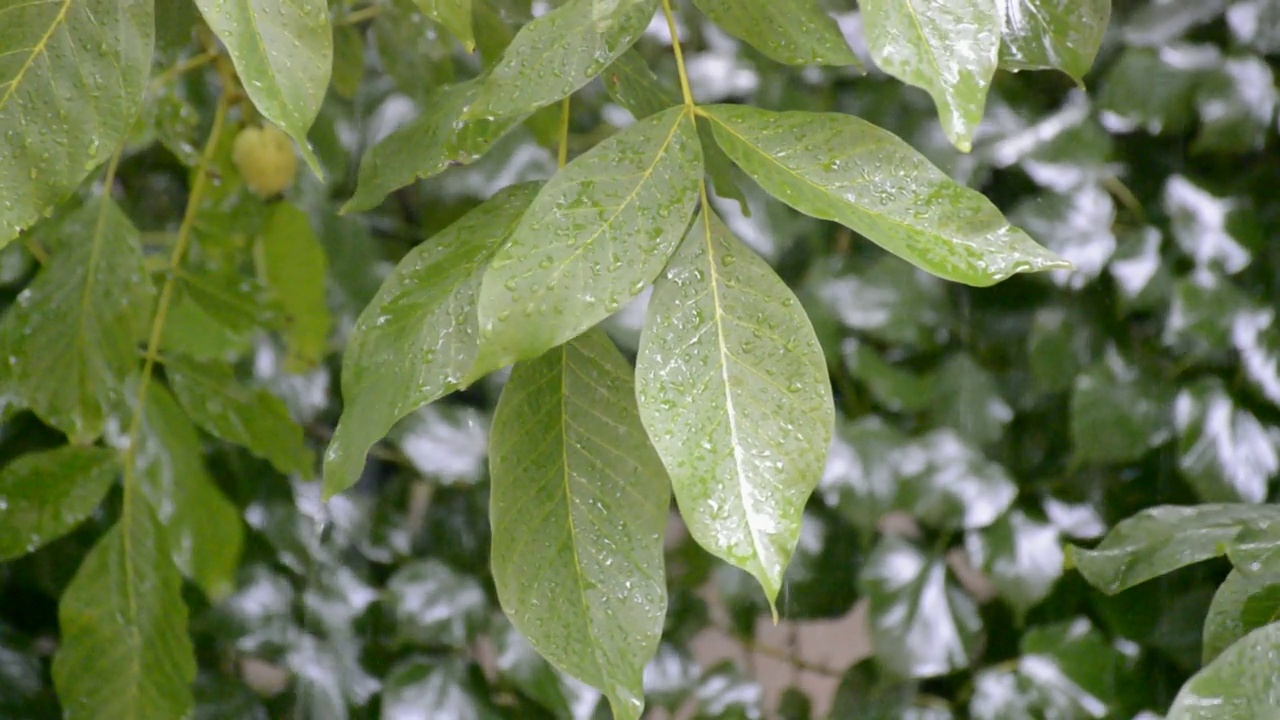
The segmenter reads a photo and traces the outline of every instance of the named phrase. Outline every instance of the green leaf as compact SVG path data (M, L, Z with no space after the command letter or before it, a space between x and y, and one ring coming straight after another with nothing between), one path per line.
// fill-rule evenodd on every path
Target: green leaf
M1217 58L1202 58L1186 46L1160 49L1127 47L1106 72L1095 102L1104 126L1113 133L1126 133L1141 129L1150 134L1180 134L1193 118L1193 98L1199 72L1207 61L1217 63Z
M5 518L0 527L0 560L7 560L32 552L41 546L68 533L95 510L119 473L115 452L93 447L63 446L56 449L25 454L12 461L0 471L0 513Z
M1165 211L1168 215L1173 237L1179 246L1195 263L1197 269L1211 269L1227 275L1233 275L1247 268L1254 259L1244 240L1238 235L1240 202L1236 198L1219 196L1181 175L1171 175L1166 182L1162 199Z
M132 125L145 90L153 53L155 20L152 0L124 3L113 0L66 0L59 2L6 3L0 34L4 60L0 67L0 126L6 129L0 136L0 198L0 247L37 222L79 185L86 175L115 152Z
M684 521L695 540L713 554L757 577L772 606L796 545L804 505L821 478L834 422L833 402L823 353L807 316L787 286L759 256L740 242L711 210L705 207L655 286L638 354L636 391L645 428L667 468Z
M416 0L392 0L379 3L380 11L371 24L371 36L381 68L392 80L397 89L418 103L419 108L430 108L431 104L425 104L440 87L457 81L457 74L453 60L454 44L444 32L416 6Z
M257 248L265 283L272 291L285 313L284 335L288 349L285 367L288 372L301 373L315 367L326 356L331 322L325 294L328 265L325 253L314 232L308 216L296 206L286 202L275 203L259 237Z
M1245 528L1280 523L1280 508L1239 504L1204 504L1195 507L1163 506L1147 509L1117 524L1095 549L1070 548L1071 561L1089 583L1110 595L1186 566L1226 554L1228 544Z
M856 718L860 720L955 720L950 708L921 692L920 683L913 681L904 681L884 671L872 656L858 662L849 668L841 680L832 699L830 718Z
M433 558L404 564L387 580L386 597L390 614L395 619L396 639L400 644L466 649L488 616L489 602L480 583L473 577L459 573Z
M870 395L879 405L892 412L919 412L941 398L933 396L929 379L899 367L882 357L870 344L861 342L855 338L848 338L840 346L845 365L851 376L865 385Z
M507 240L538 191L539 184L523 184L507 188L407 254L358 318L350 336L343 360L342 388L345 407L325 456L324 491L327 496L341 491L357 482L369 448L408 413L476 379L474 368L479 346L479 323L476 309L483 270L496 250Z
M1064 569L1064 555L1058 530L1054 525L1031 518L1020 510L1015 509L1001 517L992 526L966 534L965 547L973 563L987 575L1000 597L1010 604L1019 617L1025 617L1027 611L1047 597Z
M1010 70L1034 69L1059 69L1080 84L1090 69L1100 46L1111 16L1111 0L998 0L1001 12L1003 39L999 65Z
M1188 680L1176 697L1167 715L1167 720L1252 720L1277 716L1280 712L1280 686L1276 682L1275 658L1280 654L1280 623L1273 623L1252 631L1228 648L1213 661Z
M1259 573L1243 572L1239 569L1234 569L1216 591L1204 622L1202 649L1202 663L1207 664L1247 633L1259 627L1280 621L1280 573L1273 572Z
M1258 56L1227 57L1221 68L1205 77L1197 93L1196 104L1201 121L1199 131L1192 147L1193 152L1209 154L1238 154L1263 150L1280 96L1276 88L1275 75L1267 62Z
M914 348L933 349L946 340L954 319L952 303L947 293L947 284L892 256L878 254L864 264L860 262L854 266L829 260L817 265L805 282L807 295L813 296L819 306L810 310L811 317L816 310L830 312L846 327L887 343Z
M1128 365L1110 349L1107 358L1076 378L1070 401L1070 426L1074 459L1079 462L1106 464L1124 463L1138 460L1150 449L1163 443L1169 438L1171 429L1169 405L1160 388L1138 369Z
M928 399L935 423L939 426L948 427L975 446L985 446L999 440L1014 416L1013 410L1002 396L997 380L966 353L956 353L930 376L931 394Z
M1179 470L1203 502L1261 502L1266 499L1271 478L1280 470L1280 429L1265 426L1249 411L1236 405L1217 378L1206 378L1184 387L1174 403L1174 416L1178 434Z
M491 463L492 571L501 605L514 624L552 664L607 694L616 718L639 719L643 707L642 670L658 646L667 603L662 548L671 492L661 461L650 445L638 415L631 366L601 330L594 330L534 360L517 364L501 395L493 425Z
M334 60L332 75L332 84L335 91L340 97L351 99L356 95L364 78L365 62L365 34L350 25L338 25L333 28Z
M154 508L166 532L167 544L177 567L200 587L210 599L217 600L233 589L240 558L244 534L239 510L220 490L204 465L202 441L188 416L163 386L152 386L148 392L135 459L140 489Z
M837 24L817 0L789 0L783 3L772 0L694 0L694 4L710 19L727 33L751 45L768 57L778 62L791 65L828 65L861 67L857 57L850 48Z
M910 85L922 88L934 99L945 134L962 153L970 150L975 130L983 116L988 89L997 66L1001 39L1001 17L997 0L957 0L941 3L924 0L862 0L860 6L868 46L875 63L887 73Z
M318 113L329 85L333 61L333 38L327 0L292 0L282 3L271 3L260 0L195 0L200 12L216 36L226 47L242 85L257 110L296 140L313 172L322 177L320 166L307 139L307 134Z
M576 336L604 319L640 293L659 274L685 233L697 202L703 163L694 121L681 106L647 118L614 135L567 165L544 186L506 243L496 253L483 279L478 306L483 338L478 368L487 371L538 355Z
M1226 12L1227 24L1234 39L1264 54L1274 54L1280 51L1280 4L1273 0L1237 0Z
M820 219L836 221L856 231L896 255L939 277L976 286L989 286L1015 274L1070 266L1035 243L1022 231L1011 226L990 201L976 191L956 183L895 135L855 117L836 113L774 112L741 105L713 105L699 109L714 121L715 137L731 158L767 191L797 210Z
M181 597L181 577L170 556L164 533L149 504L135 491L126 490L124 506L119 520L90 550L61 597L58 610L61 644L53 660L52 675L67 720L136 720L183 717L192 707L191 685L197 671L194 652L187 630L187 609Z
M443 87L425 101L426 110L407 125L398 129L377 143L361 160L355 195L341 208L343 213L367 210L377 206L391 192L416 180L431 177L451 167L469 164L483 155L498 139L523 120L521 114L497 119L480 118L466 119L463 114L475 99L480 87L476 80Z
M1102 274L1116 249L1117 241L1111 230L1117 216L1112 196L1097 183L1087 183L1063 193L1048 191L1031 196L1020 203L1010 214L1010 218L1049 250L1073 265L1072 272L1054 272L1049 277L1055 284L1079 290Z
M101 435L108 411L119 399L129 379L138 372L137 340L142 337L149 322L153 289L145 274L136 230L114 202L98 197L71 213L45 234L57 239L59 250L6 312L0 326L0 356L8 357L14 388L24 405L34 410L45 422L68 435L75 444L87 444Z
M416 657L402 661L391 668L384 684L381 719L387 720L420 716L428 709L433 716L471 720L499 720L504 717L489 701L490 689L476 681L476 677L460 659L441 660Z
M168 358L165 365L165 373L177 399L192 421L215 437L241 446L267 460L283 474L297 473L308 478L312 473L312 453L305 445L302 430L290 417L288 409L280 399L263 389L252 389L241 384L226 365L174 358Z
M472 0L415 0L417 5L425 15L443 26L456 38L463 44L467 52L474 52L476 42L472 27Z
M637 41L654 15L659 0L569 0L564 4L527 24L519 31L484 83L476 101L466 112L466 118L497 118L523 115L560 100L583 87Z

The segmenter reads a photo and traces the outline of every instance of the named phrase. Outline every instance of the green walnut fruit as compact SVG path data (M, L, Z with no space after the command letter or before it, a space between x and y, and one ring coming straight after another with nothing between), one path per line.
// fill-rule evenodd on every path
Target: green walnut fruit
M270 124L260 127L250 126L243 129L235 138L232 151L233 162L247 186L260 197L271 197L279 194L292 185L296 175L297 163L291 139L283 132Z

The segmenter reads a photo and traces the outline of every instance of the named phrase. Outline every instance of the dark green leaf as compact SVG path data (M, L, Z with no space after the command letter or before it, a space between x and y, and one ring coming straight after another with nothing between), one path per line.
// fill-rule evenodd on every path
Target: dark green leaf
M892 412L916 412L924 409L936 399L931 393L929 378L901 369L882 357L871 345L850 337L841 346L841 352L850 375L865 385L868 391L878 404Z
M338 25L333 28L334 60L332 75L332 83L335 91L339 96L350 99L358 92L364 76L365 62L365 47L364 34L349 25Z
M441 661L422 658L412 658L393 666L383 688L381 720L423 717L423 712L430 712L434 716L453 718L460 720L498 720L502 717L486 696L485 688L469 673L468 667L456 659Z
M1196 272L1173 283L1171 302L1162 337L1165 344L1188 362L1193 360L1203 362L1221 361L1230 353L1231 337L1238 318L1250 309L1251 303L1249 297L1221 275L1213 272Z
M1194 152L1229 154L1251 152L1261 150L1265 144L1276 110L1278 98L1274 73L1265 60L1256 56L1228 57L1220 69L1206 76L1197 94L1196 103L1201 120L1199 132L1193 144Z
M1083 331L1087 328L1078 317L1068 314L1064 308L1054 305L1042 308L1036 312L1027 341L1028 362L1037 386L1045 392L1056 393L1068 390L1082 368L1095 353L1091 345L1091 337Z
M1217 196L1181 175L1172 175L1166 182L1163 194L1164 207L1169 216L1174 239L1186 254L1195 261L1197 268L1210 269L1232 276L1249 266L1252 260L1252 254L1243 242L1233 233L1232 220L1239 203L1233 198Z
M697 201L703 160L693 120L683 107L670 109L632 125L571 162L542 188L506 244L497 250L484 276L478 306L483 337L477 369L494 370L518 360L537 356L592 327L639 294L659 274L686 231Z
M1140 458L1150 449L1166 441L1170 435L1170 414L1166 398L1139 370L1127 364L1113 352L1108 352L1108 359L1076 378L1070 402L1070 426L1074 457L1077 461L1103 464L1132 462Z
M853 665L843 677L832 700L831 718L847 718L861 720L953 720L954 714L939 699L926 696L921 693L917 682L902 680L884 672L874 658L868 658Z
M551 663L607 694L616 717L639 719L643 706L641 672L658 645L666 607L662 546L670 493L660 459L649 444L637 410L631 366L602 331L595 330L532 361L518 364L503 392L493 422L491 464L492 569L500 603L514 624Z
M1204 622L1202 650L1202 663L1207 664L1247 633L1257 628L1280 620L1280 574L1272 572L1250 573L1236 569L1230 573L1215 594Z
M1102 86L1096 101L1103 125L1115 133L1126 133L1141 129L1150 134L1180 133L1193 118L1193 98L1199 72L1206 64L1216 64L1217 58L1204 57L1185 45L1161 50L1138 48L1127 48L1108 70L1102 81Z
M850 273L830 263L819 266L807 282L809 292L847 328L865 333L884 342L928 349L946 341L952 319L951 308L946 292L946 285L934 277L890 256L883 255Z
M1069 193L1045 192L1031 197L1019 204L1010 215L1012 221L1025 229L1027 233L1053 252L1072 264L1073 270L1053 272L1050 277L1058 285L1079 289L1095 279L1103 272L1116 249L1117 241L1111 230L1116 213L1112 196L1097 184L1089 183L1072 189Z
M998 0L1001 7L1003 39L1000 65L1010 69L1059 69L1080 83L1091 67L1110 19L1112 0Z
M415 0L418 7L430 18L443 26L463 44L467 52L472 52L476 45L472 27L472 0Z
M1020 617L1046 597L1064 570L1064 555L1058 530L1053 525L1030 518L1020 510L1014 509L986 528L966 534L965 547L973 563L987 575L1000 597L1010 604Z
M831 65L860 67L857 57L850 48L835 20L829 15L818 0L790 0L786 2L771 0L693 0L696 6L727 33L751 45L773 60L790 65Z
M1016 273L1068 267L1064 262L1034 243L1025 233L1009 225L1001 213L981 194L954 182L895 135L855 117L832 113L772 112L747 106L718 105L701 108L714 122L715 136L729 156L768 192L807 215L844 224L898 256L938 276L976 286L989 286Z
M962 437L976 446L989 445L1002 437L1005 428L1013 418L1013 410L1001 395L996 379L967 354L957 353L934 372L930 379L931 393L928 398L935 424L953 429Z
M763 703L763 690L757 681L744 677L738 667L731 661L724 661L708 669L701 678L695 693L697 710L694 720L746 720L760 717Z
M0 560L7 560L28 553L49 542L66 534L93 512L119 473L119 467L115 453L100 448L63 446L57 449L26 454L7 464L0 473L0 513L5 519L0 525Z
M1174 416L1178 433L1179 467L1183 476L1204 502L1261 502L1266 499L1270 479L1280 468L1280 429L1265 426L1248 410L1238 407L1218 379L1202 379L1183 388L1175 401Z
M397 640L402 643L461 648L467 647L488 614L488 601L477 579L459 573L439 561L428 559L410 563L400 567L387 583L386 598L397 627Z
M573 717L559 674L511 624L503 623L501 627L490 633L494 640L496 655L495 664L502 677L513 684L522 692L559 717Z
M1262 53L1273 54L1280 52L1280 4L1273 0L1237 0L1226 11L1227 23L1235 39Z
M1177 695L1167 716L1167 720L1251 720L1276 716L1280 711L1280 684L1276 683L1276 658L1280 653L1280 623L1272 623L1251 632L1229 647L1188 681Z
M1232 343L1238 351L1246 378L1258 393L1275 405L1280 406L1280 326L1275 321L1276 313L1274 309L1266 308L1237 316L1232 324Z
M328 264L323 248L317 239L307 215L295 205L280 201L274 206L259 237L257 248L265 283L271 290L285 313L284 335L288 349L285 370L298 373L312 369L324 358L328 349L328 337L331 321L325 295Z
M644 426L666 466L686 525L698 543L715 555L753 574L773 604L797 539L803 506L821 477L834 422L832 400L823 354L806 316L787 286L758 255L742 244L710 209L705 209L655 285L637 361L637 395Z
M431 99L442 86L455 82L456 74L453 59L454 44L442 29L417 8L416 0L392 0L379 3L380 11L372 24L372 37L382 69L394 82L396 88L418 103L419 107L430 111L436 104Z

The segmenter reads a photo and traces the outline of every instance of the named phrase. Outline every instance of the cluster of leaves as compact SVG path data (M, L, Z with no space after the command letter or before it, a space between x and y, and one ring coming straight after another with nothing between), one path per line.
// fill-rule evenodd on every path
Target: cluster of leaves
M831 708L832 717L1129 717L1152 710L1187 719L1214 702L1248 718L1276 709L1265 659L1279 648L1280 579L1270 481L1280 467L1279 257L1261 241L1280 224L1266 192L1276 184L1275 1L1132 3L1109 27L1109 1L973 0L957 3L700 0L674 9L664 0L294 2L264 11L205 0L157 4L95 1L14 6L0 40L0 76L0 236L3 295L0 454L0 640L0 711L16 717L320 717L638 717L643 707L690 708L701 718L760 716L759 686L735 666L698 667L688 643L711 625L752 645L756 617L831 618L865 598L876 655L849 670ZM289 190L293 156L267 158L262 118L292 136L309 168ZM672 490L689 536L666 535ZM711 585L730 610L723 624L699 591ZM809 716L803 694L790 693L779 714ZM970 186L985 186L1016 226Z

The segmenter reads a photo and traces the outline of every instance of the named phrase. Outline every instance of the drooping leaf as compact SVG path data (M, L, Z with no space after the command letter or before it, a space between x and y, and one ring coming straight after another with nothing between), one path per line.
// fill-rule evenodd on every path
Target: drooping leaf
M77 444L86 444L101 435L109 408L120 399L128 379L138 372L137 340L143 336L149 322L153 289L145 274L136 230L114 202L98 197L68 215L47 233L59 240L60 249L0 319L0 349L8 359L14 387L24 405L34 410L45 422L65 433Z
M1179 470L1204 502L1261 502L1266 499L1271 478L1280 470L1280 429L1265 426L1248 410L1237 406L1217 378L1200 380L1183 388L1174 403L1174 417L1179 439Z
M476 45L472 23L472 0L415 0L417 5L428 17L442 25L463 44L467 52L472 52Z
M572 161L543 187L505 245L498 249L484 275L479 298L479 315L483 336L478 366L486 371L538 355L582 333L635 297L659 274L683 236L697 202L703 160L694 121L681 106L640 121Z
M942 3L925 0L863 0L860 5L868 45L873 59L882 70L910 85L922 88L933 97L945 132L953 144L964 153L970 150L975 130L983 116L988 88L997 67L1001 38L1001 17L996 0L958 0Z
M1207 664L1247 633L1257 628L1280 620L1280 572L1243 572L1239 569L1234 569L1217 589L1204 622L1202 649L1202 663Z
M694 4L724 31L751 45L773 60L789 65L827 65L860 67L857 57L849 46L835 21L817 0L791 0L784 2L769 0L695 0Z
M283 474L296 473L311 477L313 457L304 442L302 430L292 419L284 403L266 390L249 388L238 381L226 365L174 358L169 358L165 365L166 375L177 399L192 421L214 436L238 445L267 460Z
M0 135L0 198L0 247L47 214L76 187L87 174L115 152L131 126L143 97L153 56L155 16L152 0L124 3L113 0L7 3L0 35L3 60L0 64L0 127L8 129Z
M1000 597L1010 604L1020 617L1048 596L1058 578L1062 575L1064 555L1058 530L1052 524L1035 520L1016 508L1004 515L988 528L967 533L965 540L965 547L973 563L988 576Z
M636 405L631 366L602 331L596 329L531 361L517 364L499 402L492 431L491 473L492 569L501 605L516 626L551 663L607 694L616 717L637 720L643 708L641 671L658 646L667 605L662 548L670 495L667 476L644 431Z
M244 88L257 110L295 140L313 171L320 175L320 166L307 139L307 134L318 113L329 85L333 60L333 39L328 6L326 0L293 0L283 3L254 0L195 0L203 17L219 40L225 45Z
M499 118L526 114L560 100L584 86L631 46L641 35L654 15L659 0L569 0L559 7L530 22L519 31L483 84L476 100L466 112L468 118Z
M328 262L307 215L295 205L281 202L275 204L259 236L257 250L265 281L284 311L284 335L288 349L285 367L290 372L300 373L315 367L325 356L331 321L325 295Z
M64 535L89 516L99 504L119 472L115 453L100 448L69 446L26 454L12 461L0 471L0 517L0 560L6 560L32 552L41 546Z
M197 672L194 652L187 630L187 609L181 597L181 577L170 556L163 529L148 502L135 490L127 491L120 519L90 550L59 601L60 646L53 660L52 674L67 720L134 720L184 717L193 704L190 686Z
M477 306L483 269L499 246L506 241L540 188L537 184L521 184L506 189L406 255L356 321L345 352L342 376L344 410L325 456L324 493L331 496L357 482L369 448L406 414L476 379L473 371L479 345Z
M1273 717L1280 713L1280 685L1276 681L1275 659L1280 652L1280 622L1275 622L1254 630L1226 649L1214 660L1193 676L1180 690L1167 715L1167 720L1253 720L1257 718Z
M768 192L804 214L845 225L898 256L937 276L976 286L989 286L1016 273L1070 267L1016 228L980 193L954 182L903 141L887 131L852 116L832 113L774 112L743 105L714 105L699 109L713 120L716 139L730 157Z
M793 294L764 261L743 245L711 210L705 207L655 286L637 360L637 391L643 423L668 471L683 518L693 537L708 551L757 577L772 605L797 540L803 507L821 477L835 417L824 357L811 325Z
M1160 506L1145 510L1117 524L1095 548L1087 550L1076 547L1070 549L1071 561L1089 583L1106 593L1112 594L1185 566L1225 554L1228 543L1246 528L1280 523L1280 508L1239 504L1203 504L1198 506Z
M998 0L1001 11L1003 38L1000 66L1011 69L1059 69L1080 84L1091 67L1110 19L1112 0Z

